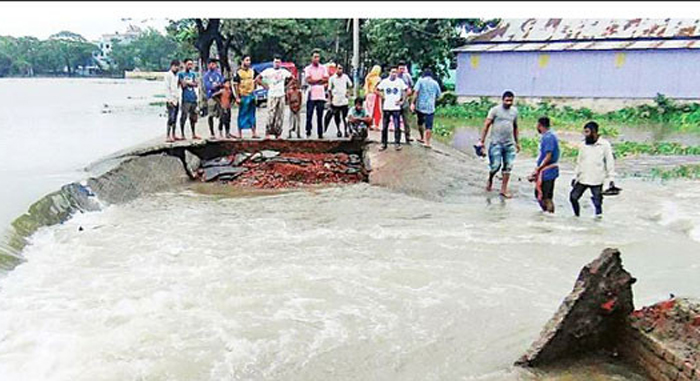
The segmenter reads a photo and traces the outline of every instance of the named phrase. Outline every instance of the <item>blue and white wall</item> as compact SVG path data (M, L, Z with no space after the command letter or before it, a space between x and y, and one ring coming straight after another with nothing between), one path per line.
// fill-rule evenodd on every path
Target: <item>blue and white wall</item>
M500 96L504 90L513 90L517 96L543 97L618 98L654 98L658 92L673 98L700 98L700 49L678 49L677 50L599 51L521 52L459 53L456 90L459 96Z

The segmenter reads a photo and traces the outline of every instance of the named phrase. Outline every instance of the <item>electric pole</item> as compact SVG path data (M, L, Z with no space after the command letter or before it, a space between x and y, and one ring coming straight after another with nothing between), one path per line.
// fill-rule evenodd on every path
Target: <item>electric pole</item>
M359 18L353 18L353 58L352 62L353 66L353 95L355 98L358 96L359 80L359 65L360 59L359 54L360 50L359 31Z

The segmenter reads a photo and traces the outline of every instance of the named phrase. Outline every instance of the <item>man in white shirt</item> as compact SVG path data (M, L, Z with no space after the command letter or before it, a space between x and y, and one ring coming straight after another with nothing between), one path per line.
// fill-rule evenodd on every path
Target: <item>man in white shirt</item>
M281 67L281 57L275 56L273 60L273 67L263 70L261 74L256 78L256 82L262 85L268 92L267 97L268 119L266 129L266 137L274 136L278 139L282 133L282 123L284 115L285 86L286 80L292 75L289 71Z
M348 100L349 92L353 85L349 77L345 74L344 74L342 65L337 65L336 72L330 77L329 82L330 112L336 125L337 133L337 137L343 136L341 133L340 126L341 118L344 126L344 136L349 137L349 132L347 122L349 99ZM329 117L326 123L325 130L326 132L331 121Z
M178 82L178 74L180 67L180 62L177 60L172 60L170 66L170 70L165 74L164 78L166 94L166 106L168 118L167 123L166 142L174 142L176 139L176 125L177 117L180 101L181 91Z
M597 123L590 121L584 127L585 143L581 148L577 160L575 171L575 177L572 182L573 188L570 194L570 200L575 215L580 216L580 209L579 200L587 188L590 189L592 194L592 199L595 209L596 216L602 215L602 206L603 192L602 188L605 181L609 181L610 188L615 188L614 184L615 168L612 148L609 142L599 136L598 131L599 127Z
M390 117L396 127L394 130L396 151L401 149L400 141L401 137L400 122L402 105L406 97L406 91L407 87L405 82L396 75L398 71L396 67L392 67L388 78L383 79L376 88L376 92L383 98L383 113L382 146L379 151L386 150L388 145L388 129Z

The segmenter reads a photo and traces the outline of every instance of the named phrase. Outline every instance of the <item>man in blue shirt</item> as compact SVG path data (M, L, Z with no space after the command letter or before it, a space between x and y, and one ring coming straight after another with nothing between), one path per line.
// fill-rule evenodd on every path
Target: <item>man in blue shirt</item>
M195 141L201 139L196 133L195 127L197 122L197 77L194 68L194 63L190 58L184 60L185 70L178 74L178 78L179 84L182 89L182 109L180 122L182 137L183 140L185 136L184 130L186 121L189 118L192 133L192 137Z
M416 82L414 89L415 97L411 105L411 110L417 112L418 126L420 137L419 142L423 143L425 138L425 145L430 148L430 143L432 132L436 100L442 94L438 83L433 79L431 69L426 69L423 73L422 77Z
M547 117L539 117L537 124L537 130L541 134L540 153L537 162L537 166L534 171L528 179L531 181L536 181L536 187L535 194L542 210L550 213L554 213L554 205L553 201L554 185L556 179L559 175L558 161L560 156L560 152L558 139L550 127L550 119Z
M210 134L212 140L216 138L214 131L214 118L220 118L221 112L221 107L218 99L213 95L216 93L223 87L224 79L218 68L218 60L215 58L210 58L208 62L208 71L202 76L203 80L204 88L206 92L207 106L208 122Z

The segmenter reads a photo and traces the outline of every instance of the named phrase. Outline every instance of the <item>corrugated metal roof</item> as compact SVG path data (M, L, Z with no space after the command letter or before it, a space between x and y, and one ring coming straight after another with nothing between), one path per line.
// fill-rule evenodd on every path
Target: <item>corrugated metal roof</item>
M632 19L626 20L610 19L504 19L496 28L471 39L468 44L454 51L459 52L537 51L600 50L620 50L700 48L700 20L694 19Z

